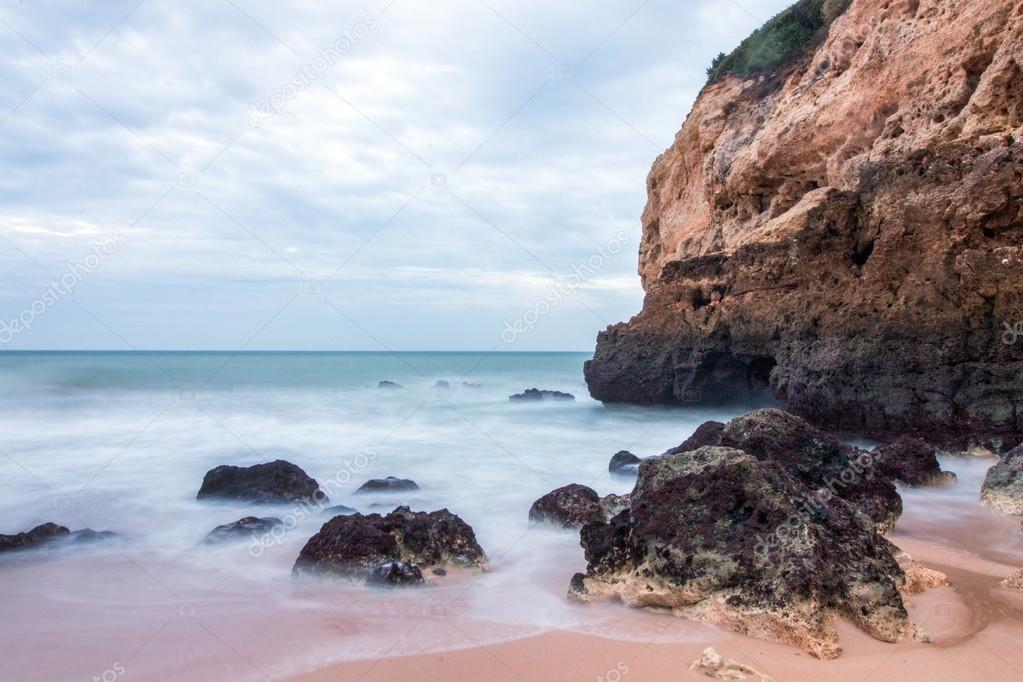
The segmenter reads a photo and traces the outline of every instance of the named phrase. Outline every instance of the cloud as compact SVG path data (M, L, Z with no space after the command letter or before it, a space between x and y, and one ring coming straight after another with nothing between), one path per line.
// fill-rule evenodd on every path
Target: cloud
M598 329L636 313L641 297L635 266L645 176L654 157L669 145L704 80L704 70L715 53L731 49L759 23L784 7L785 1L551 3L507 0L404 0L365 3L274 3L246 0L170 3L132 1L95 4L60 2L9 4L0 12L6 90L0 94L0 196L6 208L0 224L0 317L10 319L93 243L119 231L126 243L31 329L10 341L8 348L232 348L262 329L252 348L490 348L499 340L503 321L521 314L551 282L621 231L634 239L594 279L511 349L590 349ZM322 298L342 299L348 316L373 334L323 334L339 317ZM279 104L253 125L253 113L268 102ZM320 294L308 294L309 281L324 282Z

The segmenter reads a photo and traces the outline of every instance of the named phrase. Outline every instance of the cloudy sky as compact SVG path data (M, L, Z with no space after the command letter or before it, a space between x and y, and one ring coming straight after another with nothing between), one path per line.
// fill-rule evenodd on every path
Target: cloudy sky
M10 1L0 9L3 87L0 93L0 196L0 343L7 349L407 349L592 350L596 332L639 311L641 293L635 268L646 172L656 155L669 145L704 81L707 64L787 4L788 0L564 0L403 0L258 2L254 0L60 2L44 0Z

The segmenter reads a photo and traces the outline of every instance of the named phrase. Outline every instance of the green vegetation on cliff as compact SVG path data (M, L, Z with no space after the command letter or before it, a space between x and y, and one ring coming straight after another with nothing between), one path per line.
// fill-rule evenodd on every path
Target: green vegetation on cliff
M852 0L801 0L771 19L745 39L731 54L718 54L707 71L710 84L727 75L735 75L745 78L773 69L799 54L822 39L831 23L847 9Z

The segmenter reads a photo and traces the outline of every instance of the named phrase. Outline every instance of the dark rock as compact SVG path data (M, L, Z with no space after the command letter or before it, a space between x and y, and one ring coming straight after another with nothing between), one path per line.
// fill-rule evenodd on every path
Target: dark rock
M872 454L880 470L887 478L911 486L922 486L938 484L955 479L955 473L942 471L937 457L937 449L918 439L904 436L892 442L875 448Z
M725 424L717 421L707 421L702 424L695 430L693 434L679 445L666 451L669 455L697 449L701 447L712 445L719 445L721 434L725 427Z
M823 490L810 489L788 473L781 462L756 457L736 449L710 446L687 452L644 460L628 508L607 521L591 521L580 530L588 571L572 578L569 596L586 602L614 598L631 605L673 608L675 615L725 626L752 635L796 645L824 659L838 655L837 636L832 617L837 611L875 638L891 642L915 635L900 595L906 577L893 555L894 546L878 534L873 524L846 501Z
M398 389L405 388L400 384L387 380L383 380L378 383L378 388L385 389Z
M446 389L450 388L450 383L445 380L437 380L432 388L439 389Z
M293 575L307 574L354 580L366 580L382 565L398 562L413 564L419 571L437 566L453 565L479 569L486 568L486 558L471 527L460 518L445 509L428 513L411 511L406 507L400 507L383 517L379 514L336 516L326 522L301 550L293 569Z
M26 532L22 532L12 535L0 535L0 552L33 549L49 544L59 539L67 539L70 534L69 528L50 522L37 526Z
M207 535L204 542L208 544L229 541L246 540L255 535L262 535L270 532L273 528L282 524L280 519L272 517L261 518L248 516L231 523L218 526Z
M812 489L824 488L850 502L870 517L882 532L890 531L902 512L902 501L894 485L880 472L872 454L843 443L833 436L815 428L802 418L778 409L763 409L735 418L726 425L719 436L720 445L743 450L759 459L777 462L802 483Z
M323 514L334 515L348 515L357 513L356 509L343 505L335 505L337 506L332 506L324 510Z
M577 528L589 522L604 520L619 512L628 505L628 496L609 495L602 498L591 488L578 484L570 484L548 493L535 501L529 511L529 521L552 524L567 528Z
M431 571L432 574L436 576L442 577L447 575L446 569L438 567L434 567Z
M219 466L207 472L196 499L218 498L243 500L258 503L284 503L304 501L323 503L327 502L327 496L320 490L316 481L310 477L298 466L282 460L245 467L226 465Z
M609 472L613 474L628 475L635 475L638 471L639 464L642 460L637 456L627 451L623 450L618 452L612 456L608 466Z
M90 528L86 528L77 531L71 532L68 537L69 541L75 543L93 543L120 538L119 534L109 531L96 531Z
M414 480L406 479L401 479L391 476L381 479L371 479L365 483L356 490L356 494L371 492L401 492L419 490L419 487Z
M384 563L374 567L367 576L366 581L367 586L385 587L416 586L425 584L425 580L420 570L416 565L401 561Z
M981 488L981 499L997 511L1009 514L1023 514L1023 444L1008 452L1000 461L989 469Z
M552 390L542 390L534 388L530 388L519 394L515 394L509 397L509 400L515 401L534 400L544 400L548 399L557 400L576 400L573 394Z

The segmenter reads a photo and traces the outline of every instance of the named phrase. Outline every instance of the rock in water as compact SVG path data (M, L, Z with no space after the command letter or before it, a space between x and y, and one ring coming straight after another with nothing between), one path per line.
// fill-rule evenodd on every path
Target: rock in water
M530 388L521 393L510 396L508 400L515 401L540 400L545 400L549 399L556 400L574 400L575 398L573 394L552 390L542 390L534 388Z
M877 447L872 453L882 473L890 479L911 486L935 485L956 479L955 473L942 471L938 461L936 448L918 439L906 436L902 436L893 442Z
M779 461L761 460L738 449L710 446L689 452L644 460L628 508L607 522L591 522L581 529L588 571L571 579L570 596L586 602L614 598L631 605L668 607L680 616L721 625L749 635L798 646L823 659L840 654L832 616L839 612L875 638L892 643L919 634L909 620L899 591L906 579L893 555L893 546L878 533L870 521L839 496L808 501L811 490L789 475Z
M990 468L987 473L981 489L981 499L998 511L1009 514L1023 514L1023 446L1019 446L1005 455L1000 462Z
M564 528L577 528L589 522L606 520L619 512L629 504L627 496L609 495L602 498L591 488L578 484L569 484L544 495L533 503L529 511L529 521L558 525Z
M237 499L258 503L273 503L306 502L327 503L327 497L319 488L317 482L296 465L282 460L245 467L226 465L219 466L207 472L196 499L218 498Z
M404 388L402 385L392 381L387 380L383 380L378 383L378 388L385 389L397 389Z
M1023 184L1023 69L1023 29L1017 0L976 0L955 6L932 2L921 12L899 11L896 4L855 1L820 37L786 61L746 77L722 73L704 88L672 145L652 164L638 258L646 298L640 314L601 333L585 374L592 397L607 402L671 404L744 402L771 396L821 427L877 435L925 433L938 443L977 440L1011 446L1023 439L1023 254ZM800 3L803 11L822 14L822 3Z
M206 537L204 542L208 544L229 541L250 539L254 535L262 535L270 532L277 526L283 524L280 519L272 517L261 518L249 516L228 524L217 526Z
M425 580L420 570L416 565L405 562L390 562L374 567L366 579L366 585L382 587L415 586L425 584Z
M608 467L609 473L623 475L635 475L638 471L639 464L642 460L637 456L627 451L622 450L612 456Z
M419 490L419 486L415 481L408 479L401 479L391 476L381 479L373 479L366 482L356 490L356 494L372 492L403 492Z
M67 538L70 533L69 529L56 523L48 522L37 526L26 532L22 532L12 535L0 535L0 552L21 550L37 548L61 538Z
M421 574L422 570L449 565L478 569L486 569L486 558L471 527L460 518L445 509L428 513L410 511L408 507L400 507L385 516L379 514L336 516L323 525L302 549L293 567L293 575L307 575L391 584L414 584L413 573L404 566L395 568L392 564L409 564Z

